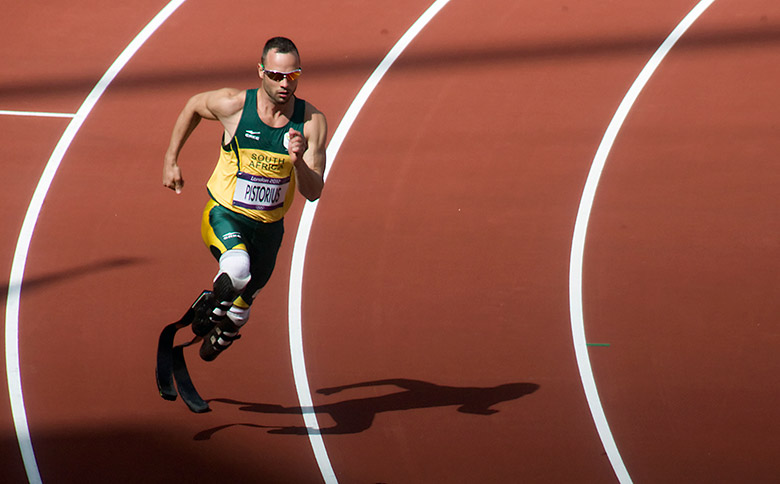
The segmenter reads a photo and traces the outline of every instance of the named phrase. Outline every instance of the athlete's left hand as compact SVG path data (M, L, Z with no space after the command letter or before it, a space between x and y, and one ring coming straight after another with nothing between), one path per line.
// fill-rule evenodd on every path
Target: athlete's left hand
M288 133L289 137L288 153L289 153L293 164L298 164L298 162L303 160L303 155L308 148L307 141L303 134L291 128Z

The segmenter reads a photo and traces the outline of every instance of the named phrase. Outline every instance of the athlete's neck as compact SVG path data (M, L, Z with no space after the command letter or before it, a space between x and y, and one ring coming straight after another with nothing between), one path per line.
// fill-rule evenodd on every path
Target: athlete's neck
M267 125L274 128L283 127L289 122L293 115L294 111L295 99L295 95L290 95L288 99L284 102L280 103L273 99L262 89L258 89L257 104L257 112L260 119Z

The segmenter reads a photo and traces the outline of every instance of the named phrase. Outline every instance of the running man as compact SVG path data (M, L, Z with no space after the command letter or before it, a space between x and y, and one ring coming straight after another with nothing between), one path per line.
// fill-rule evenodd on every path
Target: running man
M228 88L200 93L189 100L176 121L163 165L163 186L180 193L184 183L178 161L179 154L187 139L202 119L219 121L224 128L221 152L214 171L206 185L210 198L204 210L201 227L203 240L219 263L219 270L213 282L213 294L197 312L192 331L204 337L199 356L207 361L213 360L238 337L240 328L247 322L252 303L271 276L284 231L282 219L292 203L296 189L310 202L319 199L324 186L325 150L327 127L325 116L309 103L294 96L302 72L298 50L292 41L281 36L267 40L258 69L261 88L245 90Z

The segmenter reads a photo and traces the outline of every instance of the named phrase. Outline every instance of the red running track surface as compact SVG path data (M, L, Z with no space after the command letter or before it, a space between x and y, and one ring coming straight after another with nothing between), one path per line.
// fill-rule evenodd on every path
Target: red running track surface
M342 483L617 482L591 417L574 357L568 306L569 256L578 204L595 151L621 99L648 59L696 1L476 2L452 0L408 47L369 99L336 158L312 228L303 283L303 335L310 387L334 472ZM396 41L430 4L404 0L390 6L353 2L306 2L273 8L253 2L186 2L143 46L96 105L63 160L36 225L25 272L19 321L21 376L31 437L43 482L322 482L322 477L305 434L289 359L287 303L292 244L303 204L300 198L286 220L287 232L275 274L257 303L242 339L216 361L205 365L190 352L191 373L214 411L199 416L158 397L152 380L156 336L163 325L177 318L213 276L215 265L199 239L199 216L207 197L203 186L216 160L219 126L202 122L181 156L186 188L178 197L160 185L161 162L174 120L189 96L206 89L256 86L255 66L264 39L280 33L297 41L305 70L298 93L327 114L332 134L359 89ZM773 454L778 445L778 266L780 243L777 84L780 74L780 6L768 0L716 0L665 59L633 107L610 155L596 197L586 245L584 269L585 330L590 342L608 344L589 348L598 390L618 448L634 482L773 482L780 471ZM0 109L74 113L117 55L165 3L145 1L128 6L81 2L64 7L37 1L6 7L1 32ZM0 261L4 297L18 234L35 184L69 119L0 115L5 174ZM26 481L4 384L0 393L1 467L8 482Z

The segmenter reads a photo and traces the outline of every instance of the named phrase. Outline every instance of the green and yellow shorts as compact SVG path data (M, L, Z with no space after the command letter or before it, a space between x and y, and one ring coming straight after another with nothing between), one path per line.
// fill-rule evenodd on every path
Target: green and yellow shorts
M246 251L250 257L250 268L251 280L240 296L247 304L251 304L259 291L266 285L274 269L277 256L284 234L283 219L272 223L263 223L232 211L220 205L213 200L209 200L203 212L201 231L204 242L214 257L218 260L225 251L236 249Z

